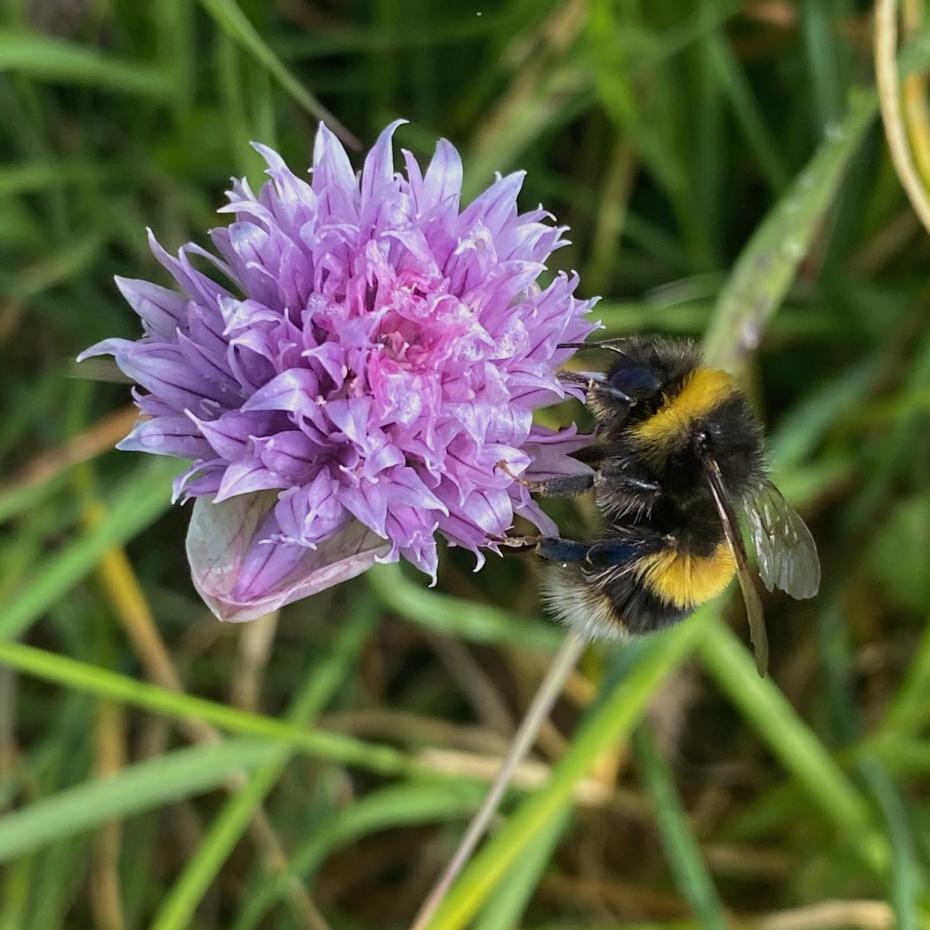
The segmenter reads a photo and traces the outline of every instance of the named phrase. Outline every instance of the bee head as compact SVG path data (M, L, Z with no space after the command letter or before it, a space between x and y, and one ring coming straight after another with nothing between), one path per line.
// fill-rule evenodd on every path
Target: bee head
M655 369L647 366L631 362L627 364L615 365L608 377L608 383L613 387L618 389L639 403L647 402L658 397L663 387L663 381Z
M678 390L682 382L697 365L699 357L691 343L672 344L658 339L631 339L618 356L607 373L607 383L634 399L639 407L638 416L648 415L658 409L667 395Z

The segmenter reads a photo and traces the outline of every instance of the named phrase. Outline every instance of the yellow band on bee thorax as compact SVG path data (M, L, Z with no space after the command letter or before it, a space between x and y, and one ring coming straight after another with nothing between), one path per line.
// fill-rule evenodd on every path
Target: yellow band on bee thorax
M695 421L706 415L736 391L736 386L731 376L725 372L701 367L696 369L688 376L679 392L666 398L663 404L654 414L632 428L632 435L645 446L657 446L674 441L691 429Z

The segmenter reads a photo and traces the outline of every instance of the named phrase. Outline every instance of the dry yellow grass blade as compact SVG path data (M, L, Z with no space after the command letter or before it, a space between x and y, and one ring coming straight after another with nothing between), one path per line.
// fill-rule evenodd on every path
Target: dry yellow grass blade
M898 26L897 19L897 0L877 0L875 11L874 58L882 119L893 165L907 196L925 229L930 233L930 197L915 165L909 142L903 113L896 59Z
M95 915L96 925L102 930L123 930L125 925L118 867L122 842L122 823L118 819L102 825L95 838L93 853L94 879L92 885L91 904ZM125 736L123 708L116 703L106 702L100 705L97 717L96 738L96 773L98 778L105 778L117 774L125 763Z
M114 445L128 433L138 418L138 412L134 406L127 406L99 420L84 432L76 436L61 446L39 455L17 472L11 480L0 489L0 494L7 495L40 485L52 480L70 466L84 462L112 449Z
M906 76L903 83L903 94L904 116L908 128L916 166L925 185L930 184L930 112L927 105L927 77L921 74ZM902 20L906 39L910 39L917 35L925 19L924 0L902 0Z

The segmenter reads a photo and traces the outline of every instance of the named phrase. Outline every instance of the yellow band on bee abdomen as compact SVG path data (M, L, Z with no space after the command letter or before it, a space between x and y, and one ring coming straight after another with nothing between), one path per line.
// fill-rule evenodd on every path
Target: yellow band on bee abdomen
M658 411L632 428L632 434L643 444L657 446L673 440L687 432L696 420L708 413L735 392L736 386L730 375L721 371L705 368L697 368L690 374L677 394L667 398Z
M669 548L642 558L637 565L637 573L644 583L655 596L665 603L684 609L690 609L704 603L722 592L730 582L736 571L735 560L727 542L721 542L710 556L697 556Z

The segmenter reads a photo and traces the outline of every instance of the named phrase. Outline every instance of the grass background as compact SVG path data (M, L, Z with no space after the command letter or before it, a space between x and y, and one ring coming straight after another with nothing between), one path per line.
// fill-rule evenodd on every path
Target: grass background
M204 238L231 173L261 179L250 138L276 145L295 169L308 163L316 116L325 108L366 145L392 117L411 118L398 139L423 159L441 134L462 148L472 196L499 170L528 169L523 204L542 202L574 231L556 263L582 272L584 295L604 294L599 313L611 333L659 332L707 339L709 355L740 368L769 426L775 478L810 520L825 564L822 594L811 604L767 598L773 674L756 677L739 605L727 598L670 632L621 650L589 649L507 800L506 813L431 925L431 930L629 930L648 927L869 928L930 926L930 627L928 240L899 189L875 112L869 5L846 0L618 1L246 0L3 0L0 30L0 456L0 860L0 930L245 928L405 928L461 833L561 637L539 614L532 570L523 560L494 561L477 577L459 553L444 553L438 588L393 566L284 610L279 620L227 628L209 617L190 587L182 546L188 512L167 505L172 463L108 451L132 421L125 386L77 378L70 359L97 338L138 331L111 276L158 277L142 231L149 224L169 247ZM919 168L930 164L922 79L905 85L908 122ZM583 526L592 514L584 502L553 509L566 524ZM924 3L906 0L907 30L920 29Z

